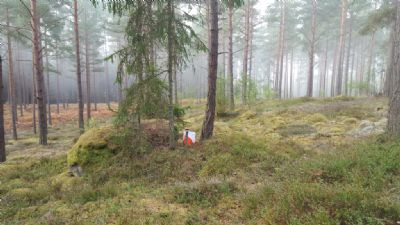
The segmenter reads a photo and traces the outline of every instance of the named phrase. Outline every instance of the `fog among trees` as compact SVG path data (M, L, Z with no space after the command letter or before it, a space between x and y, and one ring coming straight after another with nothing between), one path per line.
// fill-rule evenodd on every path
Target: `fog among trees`
M152 150L166 149L178 152L188 147L189 131L197 134L197 144L194 149L200 151L207 149L200 157L206 164L198 165L195 177L209 175L236 176L240 172L230 170L243 161L243 170L259 159L286 151L279 148L291 144L287 149L339 149L346 144L362 143L359 138L375 137L378 143L396 142L400 134L400 48L400 0L206 0L196 1L148 0L0 0L0 162L13 161L22 150L34 143L39 152L63 145L68 147L67 162L71 176L80 177L88 169L89 173L101 167L96 163L115 155L119 157L118 163L128 159L133 161L148 157L150 163L157 162L149 159ZM394 221L394 210L382 209L382 218L371 211L360 210L360 215L370 215L358 220L329 210L323 206L321 212L339 224L374 224L389 224ZM326 224L313 217L301 217L297 220L277 219L281 215L259 223L267 224ZM333 175L328 179L322 169L311 172L321 180L332 179L331 184L343 182ZM268 166L272 175L286 156L297 163L292 152ZM111 152L91 154L84 151L96 149L100 145ZM275 152L242 153L248 149L267 149ZM255 220L244 220L231 224L260 224ZM214 151L218 143L231 150ZM225 169L212 167L217 165L226 166L236 165ZM246 141L232 146L228 142ZM65 131L70 125L72 136ZM258 141L263 142L263 147L258 148ZM58 137L59 132L69 137ZM245 159L235 159L242 154ZM253 211L261 210L255 206Z

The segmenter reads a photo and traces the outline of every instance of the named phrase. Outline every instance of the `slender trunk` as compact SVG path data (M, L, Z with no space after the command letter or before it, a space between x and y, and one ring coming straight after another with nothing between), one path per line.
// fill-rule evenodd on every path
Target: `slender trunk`
M174 25L173 26L174 20L174 7L173 0L168 0L168 12L169 16L168 21L168 85L168 94L169 104L168 108L169 128L169 149L175 149L176 145L175 137L174 110L173 92L174 86L174 67L175 59L174 61L175 56L174 47ZM176 83L176 76L175 81ZM176 90L176 85L175 88Z
M36 134L37 134L36 114L36 105L37 101L36 96L37 91L36 90L36 74L34 60L35 59L34 52L34 46L32 46L32 111L33 133Z
M365 68L366 58L365 60L366 54L363 52L364 48L362 43L361 53L360 70L360 84L364 84L365 82ZM366 91L364 86L360 85L360 91L359 89L360 95L362 95L366 94Z
M178 88L177 71L177 63L175 58L176 58L174 55L173 60L173 85L175 104L179 104L178 93ZM175 50L172 51L175 52Z
M338 67L336 83L336 95L341 95L342 93L342 89L343 69L344 41L345 26L345 22L347 15L347 0L342 0L341 13L340 33L339 42L339 53L338 51L339 56L338 63Z
M84 32L85 40L85 56L86 76L86 99L87 121L89 121L91 117L91 97L92 99L91 92L91 87L90 64L89 47L90 47L88 38L87 25L87 13L85 9L84 20L85 18L85 28Z
M48 56L48 51L47 40L45 40L45 45L46 53L45 57L46 63L47 70L46 68L47 82L47 92L46 90L47 95L47 99L48 115L48 123L51 127L52 123L51 109L50 96L50 72L49 70L50 66Z
M97 111L97 97L96 92L94 92L93 97L94 107L94 111ZM92 71L93 73L93 86L96 91L96 74L94 70Z
M248 80L248 86L249 84L248 91L248 96L250 99L252 91L255 87L254 86L254 82L252 82L253 59L253 34L254 30L253 19L253 10L252 5L251 8L249 10L249 15L250 19L249 24L249 61ZM255 97L257 96L252 96Z
M345 85L344 83L345 90L345 95L349 95L349 89L348 85L349 81L349 77L350 63L352 42L353 24L353 20L354 20L352 15L350 15L349 35L347 50L347 57L346 61L345 78L344 77Z
M375 81L373 75L373 67L374 55L375 37L375 32L372 33L372 34L370 46L368 59L368 63L367 82L367 91L366 89L367 94L373 95L374 93L374 89Z
M60 73L59 66L59 59L57 54L56 57L56 71L57 69L56 78L56 87L57 85L56 101L57 106L56 109L57 111L56 112L59 116L60 112L60 82L59 78L60 74L58 73Z
M400 0L396 0L396 9L395 24L394 22L392 45L393 49L392 50L394 58L391 60L392 66L392 78L391 82L395 88L389 97L388 125L388 130L389 134L395 137L400 136L400 60L399 62L400 54Z
M286 17L286 1L283 1L282 6L282 29L280 51L280 68L279 72L278 91L278 96L280 100L282 96L282 88L283 70L283 65L285 46L285 35Z
M4 121L4 112L3 93L4 89L3 82L3 77L2 58L0 54L0 163L6 161L6 157L5 140Z
M17 70L18 76L18 84L16 87L17 90L19 90L19 103L20 117L23 117L23 113L24 97L24 92L25 88L23 85L23 77L21 73L20 57L18 45L17 46L17 66L18 72Z
M337 48L335 48L333 62L332 72L331 81L331 90L330 88L331 95L330 95L331 97L335 96L335 92L336 76L337 69L338 57L338 53L339 49Z
M247 97L248 81L248 65L249 47L249 43L250 23L250 2L251 1L247 0L245 12L245 29L244 42L245 40L244 47L243 63L242 78L242 100L243 104L247 104L248 96Z
M355 48L354 48L351 61L351 69L349 75L349 88L348 86L349 95L352 96L353 92L353 79L355 78L353 78L355 62L355 54L356 56Z
M285 57L286 58L285 67L285 75L284 82L285 80L284 85L284 98L287 99L289 95L288 88L289 71L289 58L287 53Z
M110 83L109 70L108 61L105 61L105 69L106 85L106 102L109 109L110 107L110 92L109 81ZM107 49L107 37L105 33L105 47L104 52L105 50L105 56L108 56Z
M34 49L34 61L36 74L37 98L38 107L39 115L39 143L42 145L47 145L47 124L46 101L46 94L44 78L43 69L43 65L42 61L43 61L41 46L39 22L39 18L37 13L36 4L36 0L31 0L31 14L32 16L31 21L32 33L33 37L32 37Z
M309 69L307 85L307 94L305 94L309 97L313 97L313 91L314 71L314 60L315 54L314 56L315 48L316 26L317 3L317 1L316 0L312 0L312 16L310 40L309 59Z
M278 45L276 63L276 67L274 84L274 88L277 93L276 93L278 98L282 97L281 96L279 85L279 76L281 69L281 55L283 35L284 14L284 7L282 3L280 5L281 9L280 14L281 21L280 19L279 32Z
M230 111L234 111L235 107L234 100L234 96L233 67L233 4L230 0L228 7L228 66L227 70L229 83L229 98L230 102L229 103L230 107Z
M7 7L6 12L6 17L7 33L7 37L8 59L8 69L9 91L9 97L11 110L12 120L12 136L14 140L17 140L17 105L16 93L15 82L14 74L13 61L13 56L11 39L11 35L9 17L9 11Z
M78 7L77 0L74 0L74 22L75 42L76 47L75 51L76 55L77 76L78 99L79 109L79 113L78 111L79 117L79 128L81 133L83 133L84 129L84 123L83 114L84 108L82 94L82 87L81 74L80 53L79 35L78 18Z
M293 61L294 63L294 49L292 48L291 54L291 58L290 73L290 98L293 98L293 85L294 81L293 83L294 76L293 71L294 65Z
M209 0L210 16L209 22L210 26L209 31L209 47L208 72L208 90L206 111L201 134L201 139L203 140L211 138L213 134L214 128L215 111L216 103L216 83L217 79L218 59L218 13L218 0Z

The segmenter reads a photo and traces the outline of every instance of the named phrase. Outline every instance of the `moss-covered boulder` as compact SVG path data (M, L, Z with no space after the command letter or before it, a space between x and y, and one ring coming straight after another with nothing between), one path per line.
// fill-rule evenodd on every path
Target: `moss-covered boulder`
M101 158L112 153L108 148L108 142L112 131L111 127L103 127L101 128L93 128L89 130L82 134L78 140L69 151L67 157L67 161L69 166L78 165L84 165L91 161L95 160L100 157Z

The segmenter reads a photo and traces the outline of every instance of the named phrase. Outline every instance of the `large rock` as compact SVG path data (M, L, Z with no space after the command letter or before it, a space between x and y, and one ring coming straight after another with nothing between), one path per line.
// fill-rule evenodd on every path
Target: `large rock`
M360 123L359 127L349 132L348 134L355 137L363 137L375 134L378 134L383 133L386 127L387 120L385 117L377 122L373 122L368 120L364 120Z
M105 127L101 128L93 128L89 130L82 134L78 140L69 151L67 157L68 166L84 165L88 163L92 158L102 154L101 151L107 151L108 141L112 130L111 127Z

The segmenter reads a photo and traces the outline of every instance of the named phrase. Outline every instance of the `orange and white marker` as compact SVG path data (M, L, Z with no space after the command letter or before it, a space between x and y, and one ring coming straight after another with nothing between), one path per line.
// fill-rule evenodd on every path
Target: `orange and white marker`
M196 140L196 133L192 131L188 130L190 129L185 129L183 133L183 144L186 145L190 146L194 144Z

